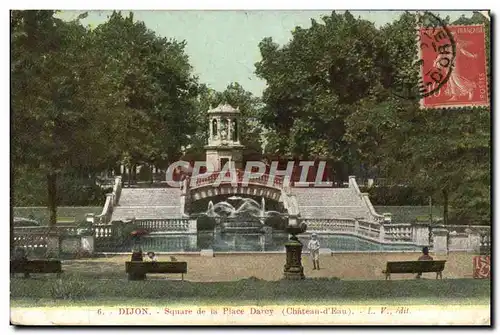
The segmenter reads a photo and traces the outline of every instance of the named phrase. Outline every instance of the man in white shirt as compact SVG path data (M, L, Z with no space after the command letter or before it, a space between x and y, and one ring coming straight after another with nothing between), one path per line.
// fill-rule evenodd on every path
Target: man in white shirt
M320 270L319 261L319 256L320 244L317 238L317 235L318 234L314 233L311 235L311 239L308 244L308 248L310 252L313 262L314 270Z

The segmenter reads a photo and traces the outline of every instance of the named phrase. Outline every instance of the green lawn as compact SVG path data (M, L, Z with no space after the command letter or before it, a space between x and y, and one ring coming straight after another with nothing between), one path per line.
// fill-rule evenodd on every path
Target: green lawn
M50 215L49 211L47 207L13 207L13 215L16 217L20 217L33 219L39 221L41 225L48 225ZM71 218L75 218L77 222L84 221L85 217L85 214L89 213L100 214L102 211L102 207L58 207L57 214L59 220L68 220Z
M392 213L392 223L411 223L415 221L417 217L429 217L429 206L374 206L375 211L380 214L387 213ZM434 218L439 217L443 217L443 210L441 206L433 206L432 210Z
M170 280L153 280L141 282L130 282L126 280L116 279L103 280L63 276L62 279L49 278L28 279L16 278L11 281L11 306L54 306L87 305L113 306L126 304L143 305L163 305L167 300L169 304L220 304L243 305L298 304L314 304L329 303L359 305L374 304L397 305L401 304L410 305L488 305L490 301L490 280L458 279L432 280L348 281L323 278L298 281L269 281L250 279L228 282L193 282Z

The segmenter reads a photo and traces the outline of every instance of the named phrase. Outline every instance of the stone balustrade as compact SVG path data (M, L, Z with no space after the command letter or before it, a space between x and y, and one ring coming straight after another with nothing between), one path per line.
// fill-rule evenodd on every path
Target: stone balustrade
M307 231L314 232L320 232L343 233L355 233L355 220L346 218L348 219L308 219L301 221L307 224Z
M196 188L214 184L220 177L221 184L226 183L230 183L227 177L232 177L227 171L225 178L220 176L221 171L217 171L219 172L214 172L207 176L200 175L193 177L194 181L194 185L191 185L191 189ZM256 184L274 187L282 189L284 185L283 177L264 174L258 177L248 178L248 184ZM238 170L237 169L235 181L239 184L243 183L244 171ZM271 186L269 184L271 179Z
M411 224L407 223L403 223L399 224L388 224L384 225L385 235L385 240L392 242L413 242L413 228Z
M135 223L137 226L146 230L150 233L155 232L190 232L190 221L192 220L186 219L142 219L140 220L136 220Z
M122 188L122 179L120 175L115 178L115 182L112 193L107 193L105 204L101 213L96 218L99 223L107 223L111 221L111 219L114 207L118 204L121 196Z

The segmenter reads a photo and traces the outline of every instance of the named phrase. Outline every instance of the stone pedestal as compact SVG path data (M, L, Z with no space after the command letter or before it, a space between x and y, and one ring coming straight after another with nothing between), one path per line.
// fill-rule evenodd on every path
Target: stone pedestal
M430 242L429 239L429 229L430 229L428 224L421 224L417 223L413 225L413 241L416 245L421 246L428 246Z
M56 232L49 232L47 238L47 244L46 257L49 258L58 258L60 257L61 245L60 237L58 233Z
M480 253L481 239L479 232L471 229L466 229L465 231L468 235L468 246L467 248L469 252L478 253Z
M197 233L197 219L189 219L189 224L188 233L194 234Z
M307 227L305 224L296 222L298 223L295 225L290 225L286 228L286 232L292 235L289 241L285 244L286 254L286 263L284 267L284 279L296 280L305 279L303 267L301 263L302 244L295 235L302 233L306 231Z
M82 236L81 239L81 246L82 250L89 253L89 254L93 254L94 250L94 236Z
M200 252L200 256L205 257L214 257L214 253L213 249L202 249Z
M297 280L305 279L303 268L301 261L302 245L296 237L292 237L289 242L285 243L286 253L286 263L284 267L284 279Z
M446 229L438 228L432 230L433 238L433 249L434 253L442 253L447 254L448 252L448 230Z

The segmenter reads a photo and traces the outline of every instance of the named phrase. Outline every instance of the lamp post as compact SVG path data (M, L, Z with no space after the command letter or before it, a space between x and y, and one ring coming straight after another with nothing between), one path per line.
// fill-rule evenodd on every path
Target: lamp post
M284 279L297 280L305 279L304 271L301 262L302 244L296 236L298 234L305 232L307 227L304 223L298 224L294 217L295 224L289 224L285 230L288 234L292 235L287 243L285 243L286 253L286 263L284 267Z

